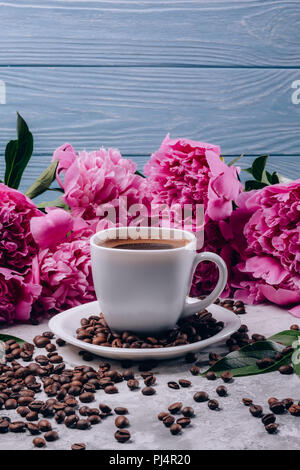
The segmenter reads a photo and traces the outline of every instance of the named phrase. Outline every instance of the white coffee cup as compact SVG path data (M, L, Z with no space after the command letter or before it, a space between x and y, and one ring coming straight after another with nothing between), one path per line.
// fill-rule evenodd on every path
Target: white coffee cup
M185 230L159 228L159 238L183 238L187 241L185 245L177 248L158 250L136 250L104 247L101 243L108 238L130 238L130 233L137 229L123 227L109 229L101 231L92 236L90 241L91 249L92 268L94 284L101 311L109 327L115 332L130 331L140 334L158 333L174 327L178 320L198 312L214 302L224 289L227 279L227 271L226 264L220 256L210 252L196 253L196 236ZM194 272L198 264L203 261L210 261L216 264L219 271L219 278L215 289L203 300L188 297ZM154 230L143 226L144 230Z

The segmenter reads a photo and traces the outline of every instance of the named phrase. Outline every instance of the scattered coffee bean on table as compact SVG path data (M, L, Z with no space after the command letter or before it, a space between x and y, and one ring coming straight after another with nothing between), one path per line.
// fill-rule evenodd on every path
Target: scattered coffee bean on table
M286 365L283 365L278 368L280 369L278 369L281 374L286 375L290 375L294 373L294 369L292 365L290 364Z
M156 391L153 387L144 387L142 390L142 394L148 396L153 395L157 392Z
M183 428L184 428L190 425L191 421L189 417L181 417L176 420L176 424L178 424Z
M83 443L74 443L73 445L72 443L71 449L74 450L86 450L86 445Z
M162 420L163 424L167 427L169 427L175 422L175 418L171 414L167 414Z
M285 406L282 402L278 401L275 401L271 403L269 407L272 413L277 414L282 414L284 413L286 409Z
M182 413L184 417L189 417L189 418L194 416L194 409L192 407L188 406L186 407L185 407L181 409L181 413Z
M233 375L232 373L228 371L224 371L221 375L222 380L226 383L229 383L233 381Z
M175 414L179 412L180 412L181 409L183 404L181 403L183 402L176 402L172 404L168 407L169 412L173 414Z
M119 429L115 432L114 436L117 441L121 443L123 443L127 442L130 438L131 436L129 431L125 429Z
M115 420L115 426L119 428L125 428L129 426L129 420L125 417L127 416L118 416Z
M38 437L34 438L32 442L33 442L34 446L40 448L45 446L46 444L46 440L41 437Z
M294 404L290 406L288 410L289 413L294 416L300 416L300 404L296 405L297 404Z
M222 397L227 396L227 388L224 386L218 386L216 389L216 393L220 396Z
M199 374L200 372L200 368L197 366L195 365L191 367L190 370L191 374L195 376Z
M210 371L206 373L205 376L207 380L216 380L217 377L215 373L216 372Z
M169 383L167 384L169 388L174 389L180 389L180 387L178 383L173 381L169 381L171 382L167 382Z
M207 392L203 391L198 391L200 392L196 392L193 397L194 401L199 402L204 402L209 400L209 397Z
M249 406L253 404L253 400L249 398L242 398L242 401L245 406Z
M213 399L214 400L209 400L208 402L208 406L211 410L215 410L219 409L219 403L218 401Z
M115 409L114 407L114 412L119 415L123 415L128 414L128 409L124 407L116 407Z
M192 385L191 381L184 379L179 379L179 385L184 388L190 387Z
M261 416L263 412L263 410L261 406L259 405L251 405L249 408L249 410L252 415L252 416L257 417L261 417Z
M170 431L172 435L177 435L181 433L182 428L180 424L175 423L170 426Z
M278 432L278 425L275 423L270 423L265 426L266 431L270 434L274 434Z
M267 425L275 422L276 421L276 417L273 413L269 413L265 415L261 418L262 423L266 426Z

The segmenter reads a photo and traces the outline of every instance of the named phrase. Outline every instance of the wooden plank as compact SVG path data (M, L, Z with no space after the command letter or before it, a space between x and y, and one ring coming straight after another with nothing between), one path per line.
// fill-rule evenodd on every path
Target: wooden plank
M276 171L287 178L294 180L300 178L300 154L293 156L286 156L270 155L267 164L267 169L271 172ZM24 173L21 184L19 189L25 192L33 182L47 166L50 162L50 158L49 155L40 155L34 154L27 168ZM144 166L151 155L145 155L141 156L135 155L129 155L125 158L130 158L135 161L139 170L143 171ZM244 169L250 167L256 156L247 155L242 158L237 165ZM54 199L54 194L50 192L46 195L39 196L38 202ZM4 169L4 162L2 158L0 161L0 179L3 179ZM249 174L242 171L241 174L241 180L244 181L250 178ZM225 157L225 161L228 163L234 157Z
M138 0L110 1L88 0L16 0L0 2L1 27L0 32L0 64L9 65L19 64L80 65L149 65L164 66L168 65L215 66L277 66L300 67L300 31L299 27L300 5L299 0L291 0L284 2L276 0L185 0L150 1Z
M156 69L150 68L104 68L98 69L82 68L24 68L12 67L0 70L0 77L6 84L6 105L0 105L0 152L4 152L4 143L15 135L16 109L20 112L28 123L35 136L35 154L52 154L55 148L67 141L71 142L76 149L94 149L103 146L119 147L122 153L138 155L149 154L157 149L165 135L170 132L172 136L181 136L220 144L224 155L273 153L299 155L299 129L300 107L292 103L291 96L294 91L290 85L299 75L298 70L226 69L222 70L178 68L175 74L173 68Z

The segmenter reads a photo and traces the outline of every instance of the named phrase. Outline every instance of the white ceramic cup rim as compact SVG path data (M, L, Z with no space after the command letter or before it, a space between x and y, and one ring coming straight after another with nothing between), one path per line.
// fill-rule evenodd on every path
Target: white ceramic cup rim
M100 234L105 235L105 234L109 235L109 233L115 233L116 230L120 230L137 229L158 229L162 231L162 232L167 231L173 233L182 233L182 239L186 239L190 241L186 244L180 247L164 249L163 253L184 250L194 250L194 242L196 241L196 237L193 233L186 230L174 228L156 227L140 226L142 227L112 227L107 229L101 230L94 234L90 239L90 244L98 250L115 251L115 249L111 247L106 247L98 243L101 241L105 242L102 238L100 241ZM143 253L151 254L156 253L160 253L163 251L158 249L144 250L139 249L138 253ZM118 248L118 253L125 253L132 252L137 253L137 250L133 249L126 249ZM159 240L160 238L156 239Z

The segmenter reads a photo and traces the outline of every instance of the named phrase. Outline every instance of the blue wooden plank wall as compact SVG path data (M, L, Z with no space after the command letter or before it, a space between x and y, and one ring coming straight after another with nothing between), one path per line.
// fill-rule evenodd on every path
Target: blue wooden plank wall
M79 150L83 148L91 149L103 146L118 146L123 154L135 160L141 170L150 153L156 149L167 132L174 136L184 136L219 144L227 160L243 152L245 156L240 166L247 167L255 156L265 152L270 154L269 170L277 169L290 179L300 177L300 1L243 0L125 0L121 1L75 0L17 0L0 2L0 172L3 172L3 154L6 142L15 136L15 110L19 111L29 123L35 138L34 156L22 182L22 189L28 187L50 160L54 149L66 141L70 142Z

